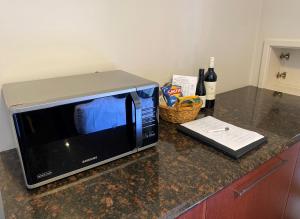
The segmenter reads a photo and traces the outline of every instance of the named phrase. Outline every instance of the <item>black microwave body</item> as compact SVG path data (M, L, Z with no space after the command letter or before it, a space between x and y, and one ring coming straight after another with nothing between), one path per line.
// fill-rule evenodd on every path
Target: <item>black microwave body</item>
M24 173L26 184L28 188L34 188L114 160L147 148L154 146L158 139L158 101L159 89L156 83L139 86L127 89L115 90L112 92L98 94L91 96L94 98L82 98L76 99L48 107L37 107L37 109L24 110L11 113L12 121L18 143L18 147Z

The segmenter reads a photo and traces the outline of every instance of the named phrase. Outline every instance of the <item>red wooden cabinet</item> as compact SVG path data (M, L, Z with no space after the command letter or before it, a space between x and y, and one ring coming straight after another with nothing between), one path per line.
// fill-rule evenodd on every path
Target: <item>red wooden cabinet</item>
M298 147L293 147L278 156L270 160L255 170L251 172L225 189L219 192L207 200L206 217L208 219L257 219L279 219L283 216L288 196L289 188L292 178L298 154Z
M267 219L300 219L300 157L299 153L300 147L300 142L262 165L248 174L222 190L188 211L177 218L181 219Z
M284 219L300 219L300 156L298 156L298 158L295 169L294 173L293 178L290 189L289 196L286 208L285 215ZM300 147L300 143L298 143L298 147Z
M177 219L205 219L206 207L206 201L205 201L203 202L202 202L189 210L183 214L178 217Z

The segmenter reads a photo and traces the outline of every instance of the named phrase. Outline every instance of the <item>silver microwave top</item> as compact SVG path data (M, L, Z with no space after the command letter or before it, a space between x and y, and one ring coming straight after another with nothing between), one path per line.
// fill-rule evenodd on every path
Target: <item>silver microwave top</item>
M2 94L7 107L11 113L21 112L44 108L52 107L58 105L70 103L99 97L135 91L152 87L158 87L157 83L140 77L121 70L116 70L114 71L100 72L78 75L29 81L4 84L2 88Z

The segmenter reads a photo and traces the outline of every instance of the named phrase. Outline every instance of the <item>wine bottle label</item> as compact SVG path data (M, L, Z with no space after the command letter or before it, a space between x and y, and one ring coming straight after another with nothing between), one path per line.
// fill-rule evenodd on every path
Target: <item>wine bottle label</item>
M206 96L199 96L200 100L201 98L202 104L201 108L205 108L206 102Z
M214 100L216 95L216 82L209 82L205 81L204 84L205 84L206 92L206 99L209 100Z

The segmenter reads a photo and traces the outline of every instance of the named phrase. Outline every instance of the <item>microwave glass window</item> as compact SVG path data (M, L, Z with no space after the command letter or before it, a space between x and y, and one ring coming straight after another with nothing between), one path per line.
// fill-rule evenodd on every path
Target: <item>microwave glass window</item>
M35 183L40 180L51 178L55 175L60 175L66 172L96 163L136 149L134 131L134 105L130 93L111 96L80 102L57 106L55 107L20 113L14 114L14 121L21 152L23 159L28 183Z

